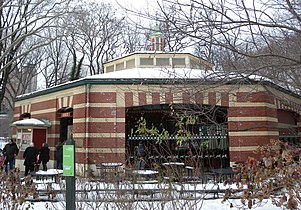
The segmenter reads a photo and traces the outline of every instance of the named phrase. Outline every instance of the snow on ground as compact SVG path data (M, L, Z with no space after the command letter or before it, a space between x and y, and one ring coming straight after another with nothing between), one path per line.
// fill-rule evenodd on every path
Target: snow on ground
M77 209L88 210L121 210L119 209L126 210L174 210L172 209L189 210L239 210L248 209L246 205L244 208L241 204L240 199L233 199L222 203L222 196L221 192L218 199L213 199L213 194L190 193L200 199L183 199L186 195L181 194L179 190L182 189L189 190L214 189L218 188L216 184L194 184L160 183L153 180L155 182L144 183L146 182L133 184L132 182L123 182L116 184L101 182L84 182L76 180L76 189L83 189L88 187L91 189L134 189L153 189L154 191L159 188L162 190L169 188L175 189L173 190L172 195L174 199L161 202L155 201L138 201L132 202L133 198L139 200L145 198L161 198L165 196L162 192L152 195L139 195L138 199L132 194L121 195L130 201L129 202L121 203L114 202L118 195L115 192L108 195L108 193L100 193L99 199L95 199L91 198L96 195L90 194L87 197L94 201L77 202ZM66 204L64 200L65 195L60 194L56 197L61 201L51 202L28 202L23 205L21 209L44 210L62 210L66 209ZM53 182L50 178L49 180L34 180L38 189L45 189L48 185L50 181L53 189L61 189L60 185ZM275 206L268 200L264 200L261 204L251 209L266 210L279 210L283 209ZM46 172L39 171L38 174L48 174L61 173L61 171L53 170L49 170ZM109 198L112 202L100 201L105 198ZM220 189L224 189L226 187L222 184L218 184ZM236 185L226 186L227 187L235 188ZM234 207L231 208L230 203L232 203ZM64 180L62 182L64 185Z
M212 200L204 200L203 204L199 203L196 207L188 208L189 207L180 209L182 210L186 209L193 210L225 210L248 209L247 207L243 208L242 207L239 200L234 200L230 201L233 202L235 207L237 204L237 207L230 208L230 202L228 202L222 203L222 199L216 199ZM53 203L45 202L39 202L37 203L33 203L32 208L32 209L39 210L47 209L46 207L47 205L49 210L62 210L66 209L65 207L65 203L63 202L57 202ZM271 202L267 201L263 201L262 206L258 206L255 210L280 210L283 208L279 208L271 204ZM157 210L161 210L160 205L161 204L153 204L149 207L154 207L152 208L147 208L146 204L141 204L139 209L139 203L133 205L135 210L151 210L155 209ZM175 208L173 208L167 205L166 206L165 210L171 210ZM87 204L85 209L90 210L91 206ZM113 205L112 206L112 210L119 209ZM102 208L100 207L95 208L101 210ZM105 209L105 205L103 205L103 209Z

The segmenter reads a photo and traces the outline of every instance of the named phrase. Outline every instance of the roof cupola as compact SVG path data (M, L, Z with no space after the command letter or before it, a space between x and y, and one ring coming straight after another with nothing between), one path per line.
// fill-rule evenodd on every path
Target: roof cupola
M151 39L151 50L154 51L164 51L164 39L163 35L160 31L160 30L158 26L156 26L156 28L153 33L152 33L150 37Z

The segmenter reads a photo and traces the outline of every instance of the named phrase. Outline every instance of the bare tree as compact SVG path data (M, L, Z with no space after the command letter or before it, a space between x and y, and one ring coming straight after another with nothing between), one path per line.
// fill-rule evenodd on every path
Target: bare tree
M68 76L71 70L71 53L66 43L65 33L65 29L58 26L61 24L57 23L58 27L50 28L45 31L45 36L52 37L56 39L43 48L39 51L41 59L38 63L37 69L38 71L45 81L44 87L48 88L68 81Z
M216 52L215 54L221 52L223 56L222 60L220 59L215 63L219 69L242 72L248 74L259 74L271 79L290 89L300 91L300 86L299 77L300 57L297 52L300 44L298 37L300 36L300 1L255 1L229 1L211 0L207 1L199 0L193 0L188 2L179 0L177 1L164 0L159 4L160 12L156 15L162 22L167 23L177 31L178 36L190 37L198 47L198 51L210 53ZM174 10L172 18L170 16L170 10Z
M67 41L69 48L73 50L73 56L77 57L74 53L78 53L79 57L85 56L83 64L86 68L86 72L82 72L82 74L87 74L92 75L102 73L102 64L109 59L113 58L115 56L119 54L117 50L121 44L121 36L123 25L123 18L118 18L115 11L110 4L100 3L86 3L82 4L78 4L75 8L72 15L71 13L65 20L65 26L68 31L67 36Z
M130 35L126 32L124 37L133 37L130 39L126 39L124 40L126 48L129 46L137 46L137 42L139 47L134 49L143 50L150 50L150 37L153 33L158 31L162 32L165 41L164 44L164 51L180 51L185 49L191 47L191 42L189 37L182 36L178 30L170 23L171 20L176 21L177 17L175 16L175 12L176 8L172 7L166 8L166 17L157 12L153 13L147 10L140 11L135 8L129 7L124 6L119 4L119 8L120 6L129 15L125 18L128 20L129 30L135 32ZM139 42L136 37L143 35L144 45L145 46L141 45L141 37Z
M132 53L136 51L146 50L148 45L147 38L149 35L149 33L140 27L142 24L143 23L139 23L127 22L127 24L124 29L124 32L122 36L124 52L121 53L125 54Z
M1 89L0 94L0 102L2 103L7 89L7 85L12 77L13 72L20 72L21 66L29 65L24 63L26 61L25 57L34 51L52 42L55 38L44 36L43 32L46 28L53 27L53 20L60 18L67 13L68 9L69 0L60 1L46 0L48 1L40 0L17 1L11 0L13 1L1 1L0 4L0 49L0 71L1 75L0 80L0 85ZM30 70L34 68L27 68L26 72ZM26 81L22 86L26 88ZM22 90L16 94L22 93L24 91ZM31 74L27 72L29 76ZM26 43L31 43L27 45Z

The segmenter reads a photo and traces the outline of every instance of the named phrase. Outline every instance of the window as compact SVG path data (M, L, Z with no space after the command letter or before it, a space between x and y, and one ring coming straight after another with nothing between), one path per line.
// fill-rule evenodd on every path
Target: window
M147 66L154 65L153 62L153 58L140 58L140 65L142 65Z
M131 60L126 61L126 68L128 69L136 67L135 66L135 60L133 59Z
M19 147L20 149L21 147L23 151L32 141L32 129L28 128L23 128L25 129L18 129L17 132L17 139L16 143Z
M114 65L110 65L112 66L108 66L106 69L107 74L109 72L113 72L114 70Z
M156 44L155 50L161 50L160 43L160 37L156 37L156 39L155 46Z
M116 65L116 70L123 70L124 68L124 63L123 62Z
M170 66L169 59L170 58L156 58L156 65L159 66Z
M173 66L176 67L181 66L179 67L184 67L185 65L185 58L173 58L172 61Z

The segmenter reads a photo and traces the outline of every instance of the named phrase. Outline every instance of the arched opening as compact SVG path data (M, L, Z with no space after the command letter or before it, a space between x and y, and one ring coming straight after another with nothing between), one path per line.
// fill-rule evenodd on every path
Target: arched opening
M64 107L59 110L58 111L58 117L60 121L60 142L63 142L67 140L67 139L72 137L73 119L73 108L69 107Z
M146 167L153 167L153 164L162 164L163 162L176 161L183 162L188 165L192 165L204 169L221 168L230 167L227 125L227 108L207 105L177 104L170 105L166 104L160 104L158 105L152 105L132 107L127 108L126 113L126 152L128 163L134 165L137 154L137 150L139 143L144 145L146 156L145 161ZM146 120L148 128L154 128L160 131L164 130L168 131L168 136L160 137L152 135L137 134L138 123L142 116ZM187 115L195 116L196 122L185 127L188 132L183 135L182 144L178 144L179 136L179 128L177 124L179 120L179 116L189 116Z
M298 113L288 110L278 109L277 112L278 119L279 137L280 140L285 141L292 145L294 145L301 146L300 138L299 133L300 129L298 124L300 119L300 115Z

